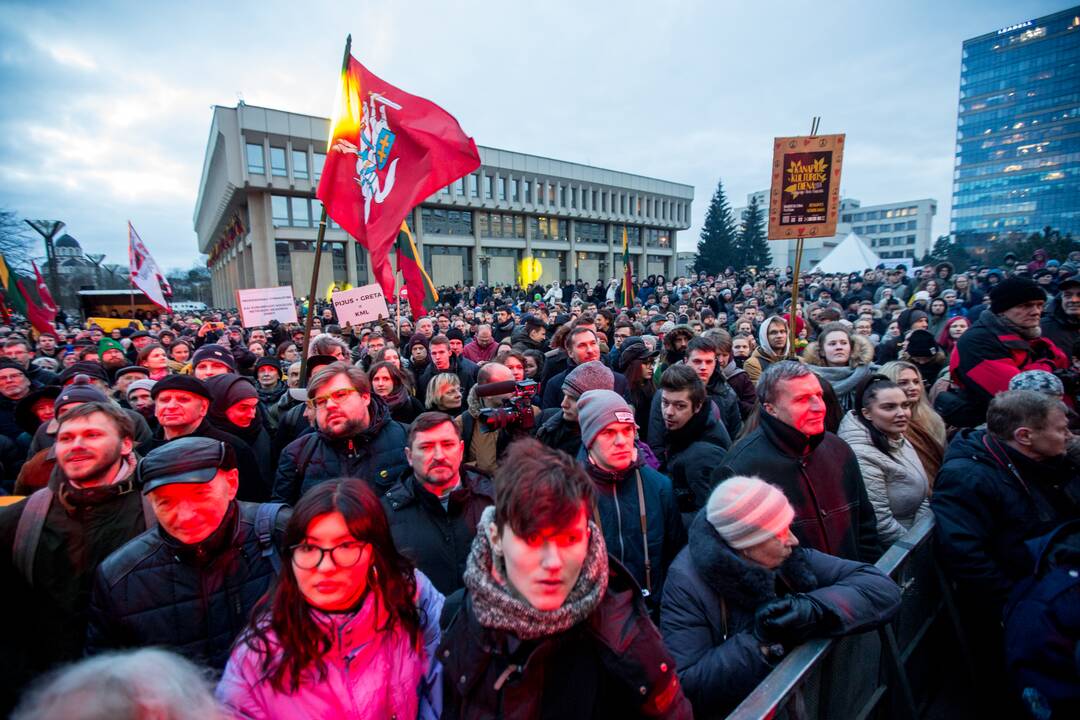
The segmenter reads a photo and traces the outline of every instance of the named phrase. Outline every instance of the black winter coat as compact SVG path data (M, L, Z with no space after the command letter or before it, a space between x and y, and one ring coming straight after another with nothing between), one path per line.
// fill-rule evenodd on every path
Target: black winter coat
M1080 340L1080 318L1072 318L1065 313L1061 305L1062 298L1060 293L1049 305L1041 322L1042 336L1052 341L1065 355L1070 355L1074 344Z
M447 370L437 370L433 363L429 363L419 376L416 388L416 398L422 404L426 402L426 393L429 382L436 374L447 373L456 375L460 381L463 398L467 397L469 391L475 383L479 365L465 358L451 353L450 362Z
M641 599L640 590L626 571L611 560L608 590L595 611L566 632L532 641L521 641L508 632L489 629L479 625L468 590L447 599L442 640L436 655L443 665L444 693L443 719L452 720L500 718L504 720L601 720L643 717L691 719L691 709L674 676L674 665Z
M868 497L857 459L850 447L834 434L828 432L810 438L760 409L759 425L730 449L722 465L713 472L713 486L734 475L755 475L781 488L794 508L795 515L791 528L802 545L842 558L864 562L875 562L882 553L876 530L876 516Z
M705 505L713 488L712 477L713 470L721 465L731 442L724 427L712 414L710 404L705 402L697 413L680 429L666 432L665 453L661 470L671 478L681 513L695 512Z
M956 435L948 447L931 496L931 507L936 519L935 536L939 558L950 577L957 584L958 600L983 607L989 621L997 623L1014 582L1032 572L1032 560L1023 542L1047 532L1063 521L1080 518L1080 475L1077 468L1066 460L1036 463L995 440L984 430L964 430Z
M754 616L758 608L771 600L792 593L808 593L830 610L829 627L821 636L838 636L877 627L894 616L900 605L901 593L895 582L872 565L845 560L798 546L775 572L741 558L723 540L701 512L691 526L689 544L673 562L663 594L660 627L667 647L672 653L684 691L695 707L695 718L723 718L740 703L773 668L761 651L762 642L753 635Z
M379 398L372 394L369 409L370 422L367 428L351 438L332 439L320 431L303 435L291 443L282 451L273 488L273 500L294 505L305 492L324 481L346 477L362 478L371 485L378 495L384 494L406 465L403 449L406 445L407 431L403 425L391 419L387 405Z
M648 429L648 444L663 466L666 466L666 457L668 441L668 432L662 416L662 390L657 389L653 395L649 412ZM702 406L716 423L711 440L719 443L724 450L730 448L733 436L729 432L723 420L723 411L715 400L711 400ZM738 413L737 404L733 401L731 409Z
M7 621L0 639L0 716L7 716L17 695L34 676L61 662L80 658L86 632L87 612L94 573L99 564L115 550L145 530L145 518L140 495L129 479L104 488L75 491L61 477L57 469L48 483L56 492L46 517L33 566L34 586L30 586L14 566L12 554L16 529L25 507L25 500L0 509L0 612Z
M156 526L126 544L101 564L95 578L86 637L87 654L128 647L163 646L218 671L224 670L233 641L245 627L253 607L269 586L275 574L270 558L263 555L255 527L258 504L234 501L220 527L198 546L184 545ZM290 511L284 508L277 515L272 538L279 549Z
M565 452L572 457L577 457L582 447L582 440L579 426L577 422L569 422L564 419L560 406L544 410L539 422L535 437L546 446Z
M584 465L596 484L596 497L597 512L609 554L627 569L638 585L649 590L648 604L653 611L659 607L660 594L667 568L686 542L686 531L674 495L670 479L666 476L639 461L639 465L619 474L606 472L589 461L583 448L578 460ZM640 520L640 508L635 469L640 472L645 509L648 554L651 567L651 589L646 582L645 545Z
M462 587L466 561L483 511L487 507L495 504L494 488L490 478L478 472L461 468L461 486L450 494L447 510L437 497L422 487L411 470L402 475L381 499L397 549L411 559L441 593L448 595Z
M269 494L272 475L270 471L264 472L249 445L239 438L214 426L208 419L204 418L202 422L195 430L185 437L204 437L218 440L232 446L235 451L239 475L239 488L236 499L247 501L258 502L267 500ZM165 437L163 428L159 426L149 441L144 444L147 453L165 445L169 442Z

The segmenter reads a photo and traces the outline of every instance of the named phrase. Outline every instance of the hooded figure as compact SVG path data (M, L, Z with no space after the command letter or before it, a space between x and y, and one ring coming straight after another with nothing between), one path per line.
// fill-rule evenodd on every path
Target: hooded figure
M207 417L214 426L243 440L254 453L264 477L271 477L276 467L276 460L271 451L271 438L266 425L265 411L259 400L259 394L251 380L234 374L226 374L208 378L205 382L211 393L212 400ZM237 422L248 421L245 426ZM243 401L256 400L254 404Z
M767 318L760 326L758 330L758 346L744 362L743 369L755 384L767 367L773 363L781 360L789 354L790 348L790 338L787 321L778 315L774 315ZM785 342L783 351L778 353L772 350L768 337L769 328L776 322L784 324Z

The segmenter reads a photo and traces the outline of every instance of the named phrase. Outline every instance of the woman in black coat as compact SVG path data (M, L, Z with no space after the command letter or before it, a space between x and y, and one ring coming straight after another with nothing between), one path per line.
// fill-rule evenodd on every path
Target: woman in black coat
M892 580L872 565L845 560L799 546L789 527L794 511L780 490L754 477L733 477L718 486L691 525L688 544L673 561L663 592L660 626L666 645L674 657L679 678L698 718L723 717L736 707L763 679L787 652L809 638L837 636L870 629L891 620L900 606L901 592Z

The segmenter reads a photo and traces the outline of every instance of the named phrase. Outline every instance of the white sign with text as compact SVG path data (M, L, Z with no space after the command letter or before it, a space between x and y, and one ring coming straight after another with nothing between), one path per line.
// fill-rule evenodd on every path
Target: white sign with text
M343 327L347 325L357 326L383 318L389 317L386 300L379 284L375 283L343 291L333 293L332 298L339 324Z
M244 327L264 327L273 319L285 324L298 322L295 300L291 285L281 287L242 289L237 291L238 305Z

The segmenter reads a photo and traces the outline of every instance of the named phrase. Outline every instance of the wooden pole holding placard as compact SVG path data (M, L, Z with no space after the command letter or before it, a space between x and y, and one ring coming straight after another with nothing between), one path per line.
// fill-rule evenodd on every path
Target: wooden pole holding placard
M799 288L799 283L804 242L803 232L801 228L796 240L795 258L793 268L791 305L790 310L788 328L789 337L788 348L788 357L793 359L797 357L796 343L797 337L797 327ZM809 136L813 137L817 135L821 120L820 116L813 116Z

